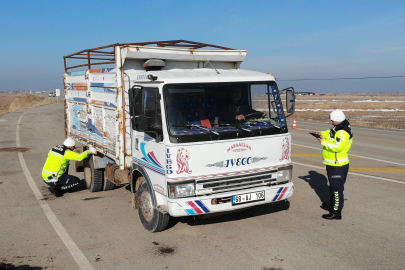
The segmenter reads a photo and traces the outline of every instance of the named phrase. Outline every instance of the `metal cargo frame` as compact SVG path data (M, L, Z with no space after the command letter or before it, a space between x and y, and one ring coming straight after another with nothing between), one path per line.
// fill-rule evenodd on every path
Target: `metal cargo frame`
M128 43L118 43L100 47L80 51L63 57L64 59L64 65L66 73L71 69L82 67L86 67L90 70L93 65L100 65L115 64L116 60L115 47L143 46L150 45L156 45L156 47L175 47L187 49L191 51L198 49L209 47L225 50L235 50L233 49L216 45L202 43L184 40L172 40L170 41L158 41L150 42ZM76 59L87 60L86 64L71 66L67 66L67 59Z

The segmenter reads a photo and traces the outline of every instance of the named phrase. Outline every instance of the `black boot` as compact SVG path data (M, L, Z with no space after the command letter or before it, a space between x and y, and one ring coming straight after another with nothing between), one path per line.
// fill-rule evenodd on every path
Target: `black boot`
M341 212L342 211L336 211L334 210L332 211L328 214L322 215L322 218L330 220L337 219L335 220L340 220L342 219Z
M319 207L322 208L324 210L329 211L329 212L333 211L333 207L332 204L321 203L323 204Z
M56 197L61 197L62 195L62 194L61 190L56 187L49 187L48 190Z

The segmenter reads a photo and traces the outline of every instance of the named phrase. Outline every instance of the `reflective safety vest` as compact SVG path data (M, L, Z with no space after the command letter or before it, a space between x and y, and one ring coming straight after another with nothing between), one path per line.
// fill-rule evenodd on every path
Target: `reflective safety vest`
M89 154L88 150L80 154L74 152L65 146L63 145L59 145L54 147L49 151L48 156L42 171L42 176L45 181L49 181L54 177L58 178L65 173L65 171L68 165L70 160L80 161L86 158Z
M351 147L353 140L348 132L342 129L335 132L333 138L330 134L332 133L331 130L321 131L322 136L324 139L321 143L323 146L322 154L323 158L323 163L327 165L334 166L341 166L345 165L349 163L348 153Z

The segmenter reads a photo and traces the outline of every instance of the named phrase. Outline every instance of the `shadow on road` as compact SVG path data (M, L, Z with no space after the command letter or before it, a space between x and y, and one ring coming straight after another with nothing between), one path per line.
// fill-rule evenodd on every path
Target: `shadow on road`
M327 177L326 176L315 171L309 171L307 176L300 176L299 178L307 182L310 186L315 192L320 199L320 201L329 204L330 202L330 194Z
M10 263L0 263L0 270L34 270L41 270L45 268L40 267L25 265L14 265Z
M253 217L265 215L277 212L282 211L288 210L290 206L290 201L285 200L267 204L261 205L237 211L232 211L225 214L224 213L214 214L210 215L210 214L198 216L191 216L176 218L171 218L169 222L167 229L174 227L178 223L185 223L191 226L198 226L203 225L220 223L229 222L240 220Z

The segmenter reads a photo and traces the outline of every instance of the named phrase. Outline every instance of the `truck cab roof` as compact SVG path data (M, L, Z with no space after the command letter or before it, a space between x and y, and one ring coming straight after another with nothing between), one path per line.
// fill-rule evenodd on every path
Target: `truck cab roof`
M141 83L149 83L152 81L148 78L148 74L157 77L155 81L158 82L167 84L178 83L197 83L236 82L253 81L257 82L264 81L273 81L275 80L274 76L264 73L255 71L236 69L222 69L202 68L197 69L179 69L161 70L146 72L136 72L136 76L134 82ZM131 73L128 69L126 72Z

